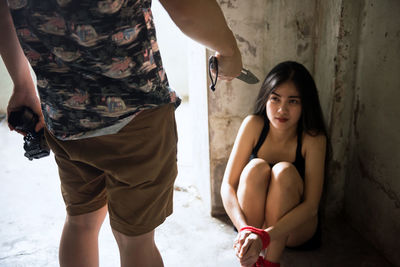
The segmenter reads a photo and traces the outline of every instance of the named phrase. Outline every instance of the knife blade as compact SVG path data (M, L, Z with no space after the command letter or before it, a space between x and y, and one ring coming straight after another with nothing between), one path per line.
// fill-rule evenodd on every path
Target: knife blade
M211 84L210 87L213 91L215 90L215 86L217 82L218 76L218 61L216 57L214 56L210 56L209 59L209 75L211 80ZM240 75L235 78L240 79L240 80L249 84L255 84L259 82L259 79L250 71L244 68L242 68ZM214 80L211 73L211 70L215 70L216 74L215 81Z
M241 74L237 77L236 78L241 80L249 84L255 84L259 82L259 79L250 71L246 69L242 68Z

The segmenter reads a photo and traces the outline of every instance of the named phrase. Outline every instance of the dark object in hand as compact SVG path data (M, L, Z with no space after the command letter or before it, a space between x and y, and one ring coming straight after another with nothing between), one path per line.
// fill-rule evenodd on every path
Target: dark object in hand
M25 156L30 160L35 159L39 159L43 157L48 156L50 152L49 148L44 137L44 129L42 129L38 132L35 132L35 127L38 121L38 117L29 107L24 107L17 111L11 112L9 116L8 121L12 127L19 131L26 133L26 135L24 138L25 143L24 144Z

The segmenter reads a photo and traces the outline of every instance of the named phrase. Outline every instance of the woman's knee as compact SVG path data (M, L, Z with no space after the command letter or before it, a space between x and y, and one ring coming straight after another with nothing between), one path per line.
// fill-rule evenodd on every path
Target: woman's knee
M272 171L271 169L272 180L275 185L278 185L281 190L288 191L298 190L302 191L303 183L303 182L296 168L292 163L286 162L279 162L273 166Z
M269 181L271 170L269 165L265 160L257 158L256 158L254 159L253 159L248 163L244 169L243 174L242 172L241 182L245 182L247 184L257 185L258 186L267 185Z

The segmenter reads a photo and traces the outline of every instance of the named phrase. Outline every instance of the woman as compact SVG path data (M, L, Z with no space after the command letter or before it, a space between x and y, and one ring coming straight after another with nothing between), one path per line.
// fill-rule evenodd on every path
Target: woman
M285 246L292 247L316 245L319 233L318 208L323 189L326 146L326 132L315 82L305 67L299 63L288 61L279 64L271 70L263 83L256 101L254 114L245 118L240 128L227 164L221 188L221 194L224 206L235 227L240 230L234 244L236 254L242 266L279 266L280 259Z

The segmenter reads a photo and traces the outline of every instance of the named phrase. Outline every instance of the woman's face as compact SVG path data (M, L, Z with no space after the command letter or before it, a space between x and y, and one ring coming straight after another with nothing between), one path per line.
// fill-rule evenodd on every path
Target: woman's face
M302 106L300 96L298 90L293 83L289 81L282 84L273 91L270 95L267 101L266 106L266 111L267 115L272 127L283 130L292 128L297 126L302 110Z

